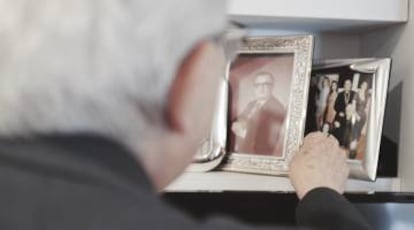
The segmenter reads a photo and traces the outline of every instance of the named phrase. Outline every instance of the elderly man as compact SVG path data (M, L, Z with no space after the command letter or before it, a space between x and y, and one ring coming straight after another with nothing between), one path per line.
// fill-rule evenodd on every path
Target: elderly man
M101 0L97 1L87 0L0 0L0 163L0 229L96 229L102 230L117 229L255 229L232 222L215 220L199 223L163 203L156 194L180 174L191 161L200 141L208 134L215 99L210 96L215 94L218 76L222 76L225 65L222 49L213 42L225 25L225 1L219 0ZM317 229L367 229L365 222L341 195L348 172L344 156L335 140L319 134L313 134L305 140L303 148L292 163L291 179L301 201L298 211L298 224Z
M281 131L286 115L286 110L279 100L273 96L274 80L273 76L267 72L261 72L256 75L254 83L254 90L255 100L249 103L234 123L233 122L232 129L237 136L236 143L237 147L236 152L265 155L281 156L282 152Z

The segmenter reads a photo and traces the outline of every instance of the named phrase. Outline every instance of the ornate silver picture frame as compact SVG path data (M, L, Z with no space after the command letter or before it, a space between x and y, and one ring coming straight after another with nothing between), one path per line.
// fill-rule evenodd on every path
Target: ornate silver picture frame
M376 177L386 100L391 63L390 59L387 58L383 59L358 59L332 60L320 61L314 64L312 74L309 93L308 112L306 124L306 133L313 132L318 130L334 136L338 139L340 145L346 152L348 156L348 162L351 168L350 176L354 178L373 181Z
M304 134L307 102L313 50L313 36L292 36L290 37L251 37L247 39L239 51L239 55L233 62L228 64L227 76L221 84L214 122L210 137L203 142L195 161L189 169L191 171L207 171L219 166L221 170L273 175L286 175L289 169L289 161L302 142Z

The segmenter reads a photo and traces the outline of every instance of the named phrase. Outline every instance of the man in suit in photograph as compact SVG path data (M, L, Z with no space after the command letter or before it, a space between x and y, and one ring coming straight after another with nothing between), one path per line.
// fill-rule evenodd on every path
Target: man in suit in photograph
M225 29L227 25L226 0L40 0L0 0L0 220L0 230L131 230L135 229L162 230L176 230L199 229L207 230L256 229L323 229L370 229L362 215L342 196L349 172L345 156L335 139L320 133L314 133L306 137L303 144L291 162L289 177L299 200L297 211L297 226L250 226L225 217L197 220L166 203L159 197L167 186L181 175L192 161L201 141L208 135L211 127L219 82L224 74L230 53L217 38L226 36Z
M236 143L238 152L265 155L281 156L282 152L282 138L281 134L286 115L286 109L277 98L273 95L274 83L274 78L269 72L262 72L255 75L254 86L254 91L255 99L248 104L241 114L232 125L232 128L237 137Z
M344 90L338 94L336 99L334 108L336 112L336 116L334 124L334 130L333 135L338 139L341 146L347 148L349 147L349 132L346 132L347 123L349 123L350 116L353 110L352 106L355 99L355 92L351 90L352 84L351 80L347 79L344 83Z

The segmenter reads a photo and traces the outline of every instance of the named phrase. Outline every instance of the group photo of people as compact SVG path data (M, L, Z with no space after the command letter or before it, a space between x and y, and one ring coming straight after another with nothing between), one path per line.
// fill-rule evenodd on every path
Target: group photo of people
M334 135L339 142L341 147L347 150L348 158L362 160L364 156L367 132L367 123L370 110L372 83L372 76L358 73L349 73L345 74L339 73L331 74L313 74L310 84L308 109L307 114L306 133L320 130L328 135Z

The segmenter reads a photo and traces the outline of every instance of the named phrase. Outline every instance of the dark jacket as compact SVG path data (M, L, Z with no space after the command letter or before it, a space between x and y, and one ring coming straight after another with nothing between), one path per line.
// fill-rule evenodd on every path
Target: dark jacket
M333 133L334 135L338 140L341 146L347 148L349 147L349 138L350 140L349 134L346 133L347 120L346 117L346 110L347 106L352 104L355 99L355 92L353 91L349 91L349 94L348 99L345 95L345 90L344 92L338 93L334 106L336 113L335 121L340 123L340 127L336 128L335 129Z
M162 230L209 229L213 230L228 229L299 229L295 227L287 228L252 228L224 218L220 219L212 219L201 223L197 222L161 201L153 189L145 174L137 162L128 151L118 144L106 139L87 135L75 136L46 136L29 139L0 139L0 230L125 230L129 229ZM301 226L315 227L312 229L369 229L360 214L340 195L328 189L317 189L310 193L301 201L297 210L297 221Z
M239 152L264 155L282 156L283 147L279 145L282 128L286 115L286 110L282 104L274 97L272 97L266 101L262 107L255 112L254 111L257 101L250 102L237 120L244 121L247 127L246 133L246 137L240 141Z

